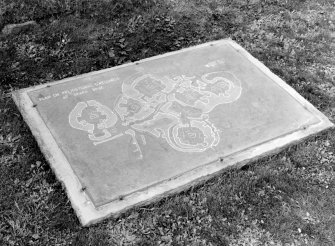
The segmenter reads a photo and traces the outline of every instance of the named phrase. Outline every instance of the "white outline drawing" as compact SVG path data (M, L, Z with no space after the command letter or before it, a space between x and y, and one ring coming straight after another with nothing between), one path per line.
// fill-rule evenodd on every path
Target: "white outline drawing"
M182 75L171 78L167 76L161 77L152 74L134 75L122 83L122 93L115 101L112 109L93 100L78 103L69 115L69 123L74 128L88 132L88 137L96 145L111 141L126 134L131 137L134 148L133 152L137 155L138 159L143 159L141 146L147 143L145 136L147 134L164 139L173 149L183 152L203 152L218 145L220 141L220 131L210 122L209 113L219 105L231 103L239 99L242 91L241 83L234 74L224 71L216 71L197 76L188 76ZM137 133L141 134L137 141Z
M69 117L69 123L73 128L85 131L87 131L89 139L93 141L95 145L104 142L111 137L115 138L108 129L112 127L117 123L118 119L117 115L111 110L107 107L94 100L90 100L86 102L78 102L74 109L70 112Z

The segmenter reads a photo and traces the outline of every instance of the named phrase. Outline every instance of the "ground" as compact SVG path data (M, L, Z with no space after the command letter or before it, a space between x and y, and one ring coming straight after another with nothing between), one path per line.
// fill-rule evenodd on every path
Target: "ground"
M328 0L145 0L0 0L0 30L7 24L34 20L39 24L35 28L18 34L0 37L0 245L264 245L335 245L335 130L329 130L289 148L274 156L264 158L238 170L230 170L204 184L198 186L149 206L134 209L117 219L108 219L98 225L87 228L81 227L60 183L56 179L11 98L10 91L129 62L217 39L229 37L236 41L306 98L335 123L335 2Z

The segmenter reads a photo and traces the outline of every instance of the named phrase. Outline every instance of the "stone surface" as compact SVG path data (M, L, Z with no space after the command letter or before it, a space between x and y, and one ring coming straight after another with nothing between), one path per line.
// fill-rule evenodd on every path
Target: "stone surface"
M101 209L113 203L146 191L149 188L164 184L161 193L169 191L168 182L182 176L190 183L193 179L187 180L188 173L211 165L219 160L231 160L236 155L246 153L252 149L261 153L281 147L281 144L273 145L273 141L283 139L288 143L286 137L313 126L321 124L315 131L319 131L331 125L319 112L306 102L299 99L271 77L270 71L265 71L230 41L223 41L208 45L204 45L168 55L113 69L85 75L58 83L53 83L24 91L57 144L84 190L94 208ZM258 149L266 145L263 152ZM202 175L200 171L198 177Z
M23 31L26 31L31 29L37 26L37 23L34 21L28 21L23 23L17 24L9 24L5 26L2 30L2 33L6 35L13 34L17 34Z

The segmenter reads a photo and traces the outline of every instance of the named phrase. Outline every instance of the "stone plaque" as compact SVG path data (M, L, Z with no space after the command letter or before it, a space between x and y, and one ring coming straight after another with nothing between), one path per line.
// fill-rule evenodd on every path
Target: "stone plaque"
M240 166L257 157L277 151L289 144L295 142L332 126L330 121L295 91L234 42L230 40L221 40L147 59L142 61L79 76L18 91L13 93L15 101L57 176L64 185L74 208L83 225L89 225L109 216L115 216L136 205L142 205L172 193L180 191L205 179L231 165Z

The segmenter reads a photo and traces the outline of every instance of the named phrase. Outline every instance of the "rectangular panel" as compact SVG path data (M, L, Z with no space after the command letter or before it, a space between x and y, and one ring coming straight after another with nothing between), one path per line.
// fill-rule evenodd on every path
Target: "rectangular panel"
M240 165L247 160L278 150L286 145L332 126L331 122L296 92L234 42L230 40L221 40L151 58L145 60L68 79L22 90L14 93L15 100L37 140L59 179L64 182L70 199L79 217L84 225L92 223L110 215L115 215L137 204L142 204L166 194L178 191L215 173L231 165Z

